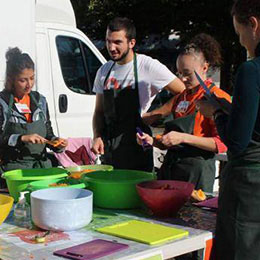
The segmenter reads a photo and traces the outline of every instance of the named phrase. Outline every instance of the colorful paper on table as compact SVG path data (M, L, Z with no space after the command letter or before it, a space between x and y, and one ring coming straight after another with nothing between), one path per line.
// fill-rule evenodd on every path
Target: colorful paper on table
M91 260L99 258L116 252L125 249L129 247L128 245L111 241L109 241L101 239L98 239L91 241L78 245L60 250L54 252L53 254L59 256L66 257L64 258L74 259L79 260L77 259L86 260Z
M182 229L166 226L159 224L148 222L136 220L132 220L125 222L114 225L96 229L98 231L103 233L120 237L152 245L158 244L164 242L174 239L181 238L188 235L190 233L187 231Z
M218 197L216 197L200 202L196 203L192 203L195 205L199 207L205 207L211 209L217 209L218 207Z

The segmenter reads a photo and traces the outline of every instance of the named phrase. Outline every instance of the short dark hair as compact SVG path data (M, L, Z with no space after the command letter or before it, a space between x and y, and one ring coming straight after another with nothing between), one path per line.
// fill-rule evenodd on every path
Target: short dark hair
M252 16L254 16L260 19L260 1L258 0L235 0L232 7L231 11L231 15L236 17L236 19L239 23L244 24L248 24L249 22L249 18Z
M26 53L22 53L22 51L17 47L13 47L15 48L8 48L8 49L5 56L6 58L6 77L5 88L9 89L12 86L7 86L9 81L13 81L17 75L18 76L25 69L30 69L34 70L35 66L33 61L30 56Z
M107 29L111 31L112 32L123 30L126 32L126 36L128 40L135 39L136 39L136 29L134 24L133 21L125 17L115 17L114 19L110 21L107 27Z

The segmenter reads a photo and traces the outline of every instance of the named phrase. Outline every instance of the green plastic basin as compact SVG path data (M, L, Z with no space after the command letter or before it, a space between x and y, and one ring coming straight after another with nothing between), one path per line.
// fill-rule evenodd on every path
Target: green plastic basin
M49 188L63 187L76 188L84 189L86 186L86 184L80 180L68 178L62 177L64 178L55 179L51 179L36 181L30 182L27 186L26 190L30 191L29 192L28 196L26 193L26 199L29 204L30 202L30 193L37 190ZM49 186L52 184L62 184L64 183L68 185L66 186Z
M44 168L40 168L38 169L20 169L4 172L2 175L3 178L6 179L7 185L10 195L14 198L15 202L17 202L19 198L19 193L26 190L28 184L33 181L48 179L55 179L69 176L67 170L59 168L50 168L46 169Z
M88 185L88 189L93 192L93 200L94 206L103 208L120 209L126 209L137 208L141 206L141 202L140 198L137 193L136 188L136 184L142 182L146 180L151 180L155 179L155 175L152 173L142 171L128 170L113 170L111 171L99 171L91 172L84 174L82 178L84 182Z
M65 169L69 172L75 172L84 170L88 170L89 168L89 170L102 171L109 171L113 170L113 166L111 165L83 165L79 166L67 167Z

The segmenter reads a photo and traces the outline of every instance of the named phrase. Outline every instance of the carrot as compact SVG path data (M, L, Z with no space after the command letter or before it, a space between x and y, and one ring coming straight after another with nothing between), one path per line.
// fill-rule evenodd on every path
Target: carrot
M157 134L155 138L156 140L160 140L162 137L162 135L158 134Z

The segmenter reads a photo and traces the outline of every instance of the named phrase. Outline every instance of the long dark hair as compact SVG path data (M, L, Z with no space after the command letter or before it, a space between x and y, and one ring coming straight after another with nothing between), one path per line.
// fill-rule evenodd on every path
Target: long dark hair
M30 69L34 70L35 66L33 61L30 56L26 53L22 53L22 51L17 47L13 47L15 48L8 48L8 49L5 56L6 58L6 75L5 88L10 91L12 88L12 82L14 81L15 77L19 75L25 69Z

